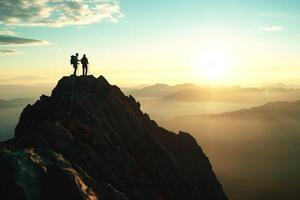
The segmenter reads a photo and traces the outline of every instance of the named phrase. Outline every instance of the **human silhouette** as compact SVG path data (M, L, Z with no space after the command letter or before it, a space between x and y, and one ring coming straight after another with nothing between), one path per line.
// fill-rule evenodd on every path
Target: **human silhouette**
M83 76L86 76L87 74L88 69L88 65L89 63L87 58L85 54L84 54L82 58L81 59L82 68L83 72Z
M70 61L71 65L73 65L74 71L73 75L76 76L76 73L79 62L78 57L79 54L77 52L76 54L71 56L71 60Z

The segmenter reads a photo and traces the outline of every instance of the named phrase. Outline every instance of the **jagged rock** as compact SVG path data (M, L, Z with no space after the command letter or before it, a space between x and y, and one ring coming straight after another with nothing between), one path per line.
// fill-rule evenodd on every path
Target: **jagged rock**
M23 199L36 200L47 199L45 200L61 199L84 200L93 200L98 199L97 196L100 196L103 186L98 185L92 178L88 176L79 168L75 167L61 155L48 150L39 150L31 148L13 152L9 151L0 151L0 199L14 199L18 200ZM122 193L115 191L111 189L112 193L116 196ZM124 200L127 198L118 198Z
M62 78L52 92L51 97L43 96L33 105L28 105L22 113L15 132L15 138L0 145L4 149L0 155L0 164L4 162L1 172L7 172L7 180L12 184L6 187L0 180L0 198L10 194L3 191L8 187L17 194L28 199L33 195L38 195L39 199L47 199L49 191L44 189L46 184L51 189L52 199L60 199L55 197L64 190L67 199L99 199L110 200L117 199L150 200L226 200L227 198L213 171L208 159L193 137L187 133L181 132L177 134L168 131L158 126L148 115L141 112L140 105L132 96L126 97L117 86L110 85L102 76L96 79L92 76L80 77L71 76ZM37 186L29 191L26 185L17 181L19 169L9 164L15 162L25 166L23 173L33 174L32 182ZM39 161L30 159L37 156Z

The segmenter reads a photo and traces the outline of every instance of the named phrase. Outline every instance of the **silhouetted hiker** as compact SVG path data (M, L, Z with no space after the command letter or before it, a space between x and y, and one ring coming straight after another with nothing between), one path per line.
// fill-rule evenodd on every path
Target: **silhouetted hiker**
M83 72L83 76L86 76L87 74L88 69L88 65L89 63L87 58L85 54L84 54L82 58L81 59L82 68Z
M77 55L72 55L71 58L70 62L72 66L73 65L74 70L74 74L73 72L74 76L76 76L76 73L79 62L78 57L78 53L75 54Z

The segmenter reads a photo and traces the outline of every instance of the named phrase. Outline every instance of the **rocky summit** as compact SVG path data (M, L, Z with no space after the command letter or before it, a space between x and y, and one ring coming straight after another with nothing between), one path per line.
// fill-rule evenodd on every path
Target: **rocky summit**
M62 78L52 92L51 97L42 95L36 103L25 108L16 127L14 139L0 143L0 199L19 200L67 199L78 200L207 200L228 200L212 169L209 161L196 141L190 134L182 132L176 134L160 127L144 113L140 109L140 104L132 96L126 97L117 86L110 85L101 75L98 79L92 76L79 77L71 76Z

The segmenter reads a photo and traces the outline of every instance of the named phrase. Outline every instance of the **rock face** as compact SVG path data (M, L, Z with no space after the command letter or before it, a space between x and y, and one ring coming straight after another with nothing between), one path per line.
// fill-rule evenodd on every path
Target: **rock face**
M159 127L147 114L141 112L139 103L131 96L125 96L117 86L110 85L102 76L96 79L92 76L78 77L71 76L62 78L52 92L51 97L43 96L33 105L28 105L24 110L15 131L15 139L0 144L0 199L64 199L119 200L223 200L227 199L213 171L208 159L192 136L183 132L176 134Z

